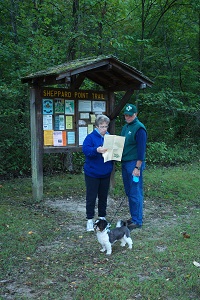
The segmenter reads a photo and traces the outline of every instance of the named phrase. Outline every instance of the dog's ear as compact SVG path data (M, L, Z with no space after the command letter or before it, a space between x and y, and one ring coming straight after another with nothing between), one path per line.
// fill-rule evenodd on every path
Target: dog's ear
M95 230L97 229L99 220L98 219L94 222L93 226Z
M97 220L99 219L95 220L94 225L98 225L97 224L99 220Z
M108 222L106 220L102 220L100 219L98 223L98 226L101 232L102 231L107 227Z

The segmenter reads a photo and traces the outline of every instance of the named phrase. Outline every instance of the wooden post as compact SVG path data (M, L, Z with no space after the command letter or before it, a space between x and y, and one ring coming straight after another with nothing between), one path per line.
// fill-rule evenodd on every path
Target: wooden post
M43 129L42 126L42 122L41 107L42 105L39 93L39 88L35 86L31 88L30 95L30 101L31 135L31 156L32 178L32 190L33 200L36 201L41 201L43 197L43 134L41 137L41 133Z

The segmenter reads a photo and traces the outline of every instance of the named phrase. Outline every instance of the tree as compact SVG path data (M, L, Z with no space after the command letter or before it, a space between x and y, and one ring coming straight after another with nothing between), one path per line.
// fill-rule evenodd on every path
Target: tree
M30 168L29 127L29 101L28 90L26 86L21 85L20 78L26 75L70 60L102 54L113 54L126 63L137 68L154 81L153 90L138 91L130 101L137 101L150 128L151 125L150 115L156 120L158 126L150 130L150 139L160 141L164 138L169 145L176 136L180 143L185 137L183 128L186 128L188 138L194 142L193 135L198 136L199 124L199 84L200 62L200 6L195 0L109 0L56 0L36 0L32 1L18 0L1 0L0 39L0 103L0 116L1 139L0 143L1 169L2 173L10 172L16 174L29 172ZM160 131L159 123L165 130ZM167 111L170 114L166 117Z

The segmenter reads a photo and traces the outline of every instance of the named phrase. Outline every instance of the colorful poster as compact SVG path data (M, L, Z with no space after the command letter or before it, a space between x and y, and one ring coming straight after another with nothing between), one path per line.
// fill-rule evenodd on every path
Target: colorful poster
M44 146L53 146L53 130L44 130Z
M52 130L53 129L52 120L52 115L43 115L43 130Z
M65 111L64 100L64 99L55 99L55 113L63 113L63 115Z
M74 115L74 100L65 100L65 114L70 115Z
M65 130L64 115L55 115L55 120L54 129L57 130Z
M56 146L66 146L66 131L54 131L53 134L53 145Z
M43 114L53 114L53 100L51 99L43 99Z
M69 129L67 130L72 129L73 129L73 117L71 116L66 116L66 129Z
M67 143L68 145L75 144L75 132L67 132Z

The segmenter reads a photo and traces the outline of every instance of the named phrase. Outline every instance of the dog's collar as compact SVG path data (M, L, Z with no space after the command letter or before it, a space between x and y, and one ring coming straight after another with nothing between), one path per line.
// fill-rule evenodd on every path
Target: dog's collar
M108 229L106 227L104 230L103 230L99 232L105 233L103 232L108 232Z
M99 232L103 233L107 233L111 231L110 230L109 227L107 227L103 230Z

